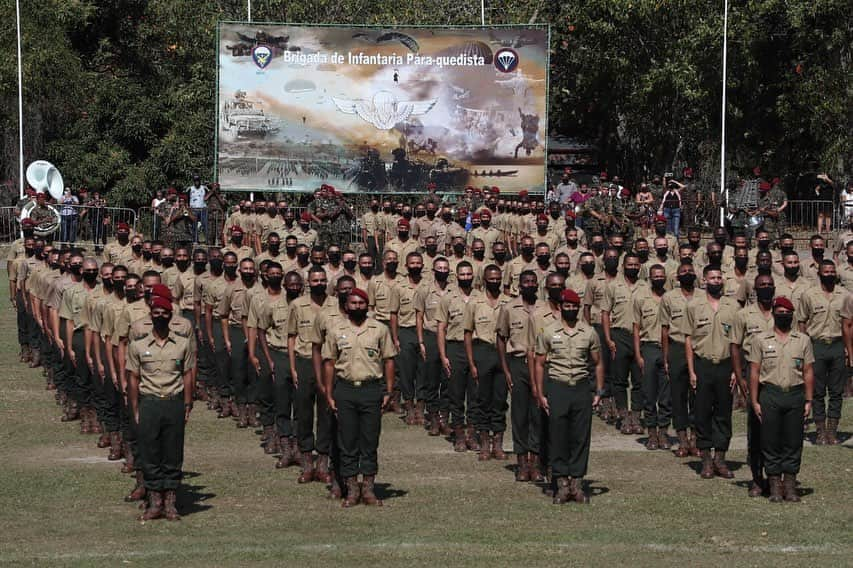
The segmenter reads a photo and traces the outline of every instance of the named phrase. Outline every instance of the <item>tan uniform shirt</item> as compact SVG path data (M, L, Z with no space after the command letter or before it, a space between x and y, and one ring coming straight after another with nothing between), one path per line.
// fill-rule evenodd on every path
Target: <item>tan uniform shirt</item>
M406 258L409 253L418 251L418 243L415 239L410 237L404 242L397 238L392 239L386 242L384 250L387 251L391 250L397 253L398 261L398 274L405 276L408 274L405 264L406 264Z
M105 245L103 252L103 257L104 261L127 266L134 258L129 240L126 245L122 245L116 241L115 241Z
M223 254L229 252L233 252L237 257L238 263L247 258L254 259L254 249L248 246L244 245L237 247L232 243L230 243L221 249Z
M204 287L203 294L203 303L213 307L212 313L213 319L220 319L223 314L219 311L219 307L225 294L227 289L231 283L223 276L216 278L211 278L210 282Z
M417 290L414 297L414 307L416 311L423 313L423 329L435 333L437 330L437 322L435 318L441 300L450 290L449 285L443 290L433 283L430 284Z
M719 301L718 310L714 311L708 299L707 294L699 293L687 306L685 327L686 335L690 337L694 353L698 356L711 361L715 364L730 358L731 332L740 307L734 298L722 296Z
M525 357L535 344L534 326L532 317L535 309L535 304L527 305L520 296L502 305L498 313L496 329L497 335L503 338L506 342L506 354L515 357Z
M591 377L590 366L591 353L600 351L600 345L598 336L595 330L584 322L579 320L574 328L570 328L561 321L553 321L537 334L535 350L537 355L546 355L547 368L549 379L555 381L571 385L577 384Z
M310 229L308 231L304 231L300 228L298 228L292 233L297 239L297 243L307 245L310 250L316 243L318 238L318 234L316 230L308 228Z
M806 331L813 341L830 341L842 337L842 324L841 311L846 297L849 293L838 286L829 294L825 293L821 287L807 289L800 298L799 309L794 312L797 320L806 324Z
M492 226L488 228L479 227L472 230L470 234L471 240L476 239L480 239L484 241L485 245L485 261L491 261L494 259L493 252L493 244L497 241L502 241L502 236L500 231Z
M466 304L463 325L464 331L473 332L473 339L482 341L492 345L496 344L496 331L499 309L513 299L502 293L492 302L485 292Z
M374 306L374 316L376 320L385 323L389 322L391 314L398 313L400 306L400 300L397 286L406 280L404 277L397 275L393 280L389 280L384 273L371 279L368 289L369 305Z
M738 311L732 331L730 343L740 345L746 361L748 361L751 348L752 340L757 336L763 333L772 332L774 324L773 314L769 312L765 315L761 310L757 304L751 304Z
M398 308L398 326L402 328L415 328L416 324L415 301L415 295L420 288L428 287L429 283L423 279L417 284L413 283L407 277L397 284L396 289L398 296L399 303Z
M623 276L618 276L605 287L605 294L602 311L609 312L611 329L621 329L633 332L634 315L633 300L641 291L649 292L649 286L646 282L638 280L632 285Z
M262 286L255 282L252 287L247 287L243 282L241 278L236 278L225 290L217 310L221 319L228 318L228 326L242 326L242 321L244 317L248 317L249 308L252 297L263 290Z
M377 218L378 214L373 213L372 211L368 211L362 215L361 220L361 224L363 229L366 233L367 237L376 237L377 225Z
M268 296L264 299L259 295L255 296L252 301L247 322L247 327L259 329L265 331L268 347L280 351L287 351L287 343L288 337L287 328L290 312L291 303L287 299L286 293L282 292L278 298L273 299Z
M129 341L133 342L151 336L153 332L153 322L151 318L149 309L149 312L135 321L131 324L128 336ZM195 348L195 338L194 329L191 322L187 319L178 314L173 313L169 323L170 334L174 333L183 337L192 337L191 341Z
M503 285L507 288L510 296L518 296L519 292L518 288L520 275L524 270L535 270L537 267L535 256L530 262L525 261L523 257L519 256L508 263L507 269L504 273Z
M649 288L645 288L638 291L633 297L633 319L639 326L640 339L641 343L649 343L660 344L661 330L660 308L662 297L658 296Z
M669 340L684 343L688 332L686 314L688 304L702 292L696 293L689 299L686 297L681 289L675 289L665 293L661 301L660 309L661 311L659 325L669 327Z
M132 324L150 314L150 309L142 299L129 303L125 302L122 310L115 321L111 337L111 341L114 346L118 346L122 337L130 339L130 332Z
M296 336L296 342L295 347L297 356L308 359L312 357L312 340L315 321L320 311L327 311L327 313L333 313L339 310L337 298L328 296L322 306L314 304L310 296L301 296L291 302L287 330L288 336Z
M590 324L601 324L601 312L604 308L605 304L605 295L609 282L610 282L604 274L598 274L586 281L586 289L582 297L582 306L590 306Z
M347 320L340 319L335 326L329 329L322 350L323 360L334 360L336 378L351 382L380 379L384 376L384 360L394 358L398 353L392 341L389 329L380 323L368 318L360 327Z
M464 337L464 325L466 305L483 294L473 289L468 297L457 289L450 290L450 292L443 296L435 313L435 320L438 322L443 322L447 324L446 335L446 341L463 341Z
M163 345L158 344L157 340L151 335L130 344L127 357L127 370L139 375L139 395L176 396L183 392L183 375L186 370L194 368L196 364L196 351L192 333L187 338L175 333L170 333Z
M59 309L59 317L73 322L73 327L75 331L83 328L83 309L90 291L84 286L83 282L73 284L66 289L63 294Z
M772 384L781 388L790 388L804 383L803 372L805 365L814 363L814 358L812 345L808 336L796 331L791 331L787 338L783 340L772 330L757 334L752 342L752 349L748 357L749 363L756 363L760 364L759 379L760 384Z

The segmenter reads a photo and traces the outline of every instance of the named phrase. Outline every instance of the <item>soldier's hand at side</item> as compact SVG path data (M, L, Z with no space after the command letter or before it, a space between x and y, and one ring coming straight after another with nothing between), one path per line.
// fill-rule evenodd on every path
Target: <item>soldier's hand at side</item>
M592 403L592 407L594 410L597 409L600 404L602 398L598 395L594 395Z
M691 388L695 390L697 386L698 381L695 372L690 372L689 377Z
M737 379L736 375L733 371L731 374L730 381L730 389L733 393L734 392L737 384Z
M442 358L442 365L445 372L449 377L451 373L451 365L449 360L447 357L443 357L445 358Z
M505 373L506 384L509 391L511 391L513 387L513 382L512 377L510 373Z
M64 343L62 339L58 337L56 337L54 342L57 348L60 352L64 351L65 349Z
M296 370L293 368L291 368L291 377L294 387L294 388L298 388L298 376Z
M333 397L330 393L326 393L326 401L329 408L331 412L337 414L337 409L336 402Z
M68 352L68 357L72 365L72 366L76 367L77 362L76 359L76 355L73 349L68 349L67 354Z
M471 377L475 382L479 382L479 378L478 371L475 365L473 366L469 366L469 370Z
M102 381L106 379L105 369L103 365L104 364L99 364L97 370L100 377Z
M635 358L635 361L638 366L640 370L641 374L645 372L644 371L645 362L642 356Z
M261 373L261 367L259 359L254 355L250 355L249 359L251 364L254 368L258 375L262 374Z
M810 401L806 401L804 407L804 411L803 415L804 421L808 419L808 418L811 413L812 407L812 402Z
M419 349L421 357L425 362L426 360L426 354L425 345L422 343L419 344Z
M550 409L547 398L544 396L540 395L536 398L538 398L538 406L544 411L546 415L550 415Z
M761 405L757 402L753 402L752 404L754 413L760 422L762 421L762 412Z
M389 403L391 399L391 397L390 393L387 393L383 395L381 408L384 410L388 408Z
M612 359L615 359L617 347L614 341L610 340L608 342L607 340L608 349L610 350Z
M232 352L231 344L229 340L225 340L225 344L226 350L229 356L231 356Z
M134 412L134 421L137 426L139 423L139 412L138 407Z
M192 406L190 405L185 405L185 416L184 418L185 424L188 422L192 408Z
M670 371L668 361L664 361L664 369L667 379L670 379Z

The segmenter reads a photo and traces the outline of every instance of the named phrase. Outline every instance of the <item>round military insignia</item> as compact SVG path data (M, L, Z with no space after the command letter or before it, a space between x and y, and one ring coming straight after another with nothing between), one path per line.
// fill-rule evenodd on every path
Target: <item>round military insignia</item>
M258 44L252 51L252 59L260 69L264 69L272 62L272 51L269 46L262 44Z
M502 48L495 53L494 58L494 64L497 70L503 73L511 73L517 69L519 62L519 57L516 51L510 48Z

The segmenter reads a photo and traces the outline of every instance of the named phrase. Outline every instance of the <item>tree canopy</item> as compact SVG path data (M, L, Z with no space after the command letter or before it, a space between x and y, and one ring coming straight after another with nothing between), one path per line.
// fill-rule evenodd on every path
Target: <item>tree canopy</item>
M186 184L192 171L212 179L214 159L216 65L215 42L217 21L246 19L245 0L45 0L41 2L21 2L24 70L25 162L44 158L58 164L70 185L109 191L113 203L142 204L156 190L173 183ZM547 23L551 24L550 131L590 140L599 148L602 165L631 179L689 164L712 180L718 175L722 52L722 0L577 0L571 3L542 0L489 0L487 5L487 24ZM849 3L842 0L732 0L729 13L727 140L728 170L744 172L757 165L780 176L818 167L838 175L850 169L853 24ZM253 0L253 21L394 25L417 24L480 24L480 3L439 0L409 3L387 0L315 0L309 3L284 0ZM17 182L17 74L14 2L0 4L0 82L2 153L0 177Z

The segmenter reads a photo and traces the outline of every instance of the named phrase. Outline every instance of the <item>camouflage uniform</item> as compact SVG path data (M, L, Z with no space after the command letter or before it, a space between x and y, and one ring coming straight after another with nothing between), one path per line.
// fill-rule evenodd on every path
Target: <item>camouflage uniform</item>
M179 210L178 216L170 226L171 240L170 248L180 245L188 245L193 243L193 226L197 221L193 221L187 216L182 214L182 212L192 213L188 206L182 206Z
M609 198L599 193L583 202L583 208L581 213L584 218L584 230L590 235L598 233L604 234L603 226L600 220L592 215L590 211L603 212L605 211L606 202L609 202Z
M333 208L333 202L324 197L322 198L317 197L308 206L308 211L315 216L324 220L317 229L318 233L317 243L324 247L328 247L333 238L332 223L321 216L331 212Z
M159 239L163 241L165 246L172 248L174 240L173 235L174 229L172 225L167 224L169 220L169 214L172 208L172 203L167 200L165 200L157 206L156 212L160 217L160 224Z
M29 217L33 221L34 221L37 227L41 224L47 222L55 221L56 218L52 210L46 205L36 205L31 211ZM44 239L48 243L52 242L53 234L45 235Z
M769 191L760 195L758 202L759 209L768 209L777 210L787 199L785 194L779 187L775 187ZM765 213L764 216L763 226L772 236L774 240L778 241L781 235L785 232L787 225L785 212L783 211L774 219Z
M619 214L614 211L614 216L616 217L619 224L614 226L614 230L622 233L626 250L632 247L635 234L635 220L639 219L641 212L639 204L632 199L623 204L616 199L614 209L618 208Z
M344 210L348 205L343 199L338 202L333 203L332 207L332 211L339 211L338 216L331 222L332 232L332 239L331 243L344 248L348 247L351 241L352 223Z

